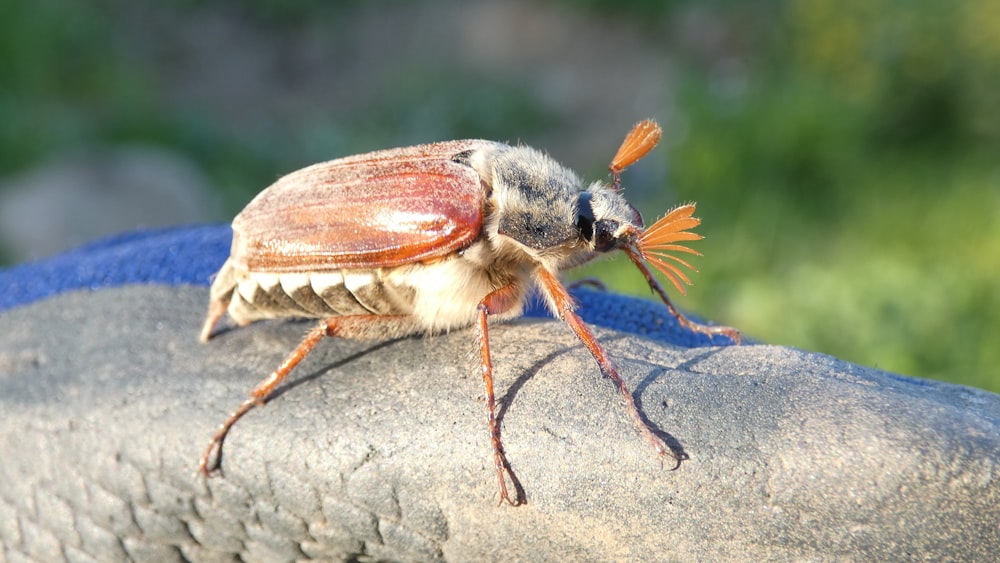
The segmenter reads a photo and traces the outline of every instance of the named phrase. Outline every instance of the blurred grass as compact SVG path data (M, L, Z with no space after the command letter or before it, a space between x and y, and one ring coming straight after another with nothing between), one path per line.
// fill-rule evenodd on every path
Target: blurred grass
M994 2L792 1L777 3L779 18L753 38L758 48L749 58L715 61L691 58L682 76L676 129L685 132L671 150L670 186L680 201L697 200L706 240L697 245L706 256L695 263L700 270L690 294L677 300L685 308L733 325L766 342L788 344L895 371L972 385L1000 392L1000 297L1000 95L1000 42L1000 11ZM637 274L623 270L609 280L613 289L647 295ZM667 209L674 201L647 203L645 209ZM607 267L593 264L580 274L596 275Z
M927 0L783 0L757 4L589 0L560 2L595 18L632 19L639 29L668 30L695 11L720 21L730 43L705 47L664 36L663 45L678 61L668 134L670 196L639 202L649 219L680 201L697 200L705 234L692 291L677 300L684 308L737 327L761 341L798 346L898 372L964 383L1000 392L1000 300L996 292L1000 263L1000 41L1000 9L993 0L963 0L949 4ZM432 66L414 68L397 80L397 87L336 121L320 120L306 126L264 122L237 131L202 108L161 104L154 74L124 45L111 1L92 3L41 0L0 3L0 174L14 173L51 153L83 144L141 141L171 147L197 160L225 196L227 212L234 212L279 173L334 155L422 140L475 135L501 139L524 138L558 124L558 119L505 77L470 76ZM298 23L321 9L325 15L345 13L308 0L289 3L258 0L239 5L238 14L282 33L294 33ZM639 274L621 260L588 266L579 275L598 275L618 290L648 296ZM180 1L172 9L194 9L199 3Z
M721 316L769 342L784 342L896 371L956 381L1000 390L997 373L1000 357L1000 304L995 296L1000 265L1000 109L995 92L1000 91L1000 49L982 42L988 27L1000 25L1000 14L995 3L969 1L950 4L931 2L792 1L786 4L785 32L774 36L762 70L749 80L738 111L726 112L718 96L693 109L692 137L675 155L678 190L727 190L726 200L735 197L752 208L755 227L731 235L752 240L771 229L771 241L742 248L738 290L732 292ZM742 226L740 207L729 205L712 213L712 218ZM685 165L687 155L729 160L721 166ZM743 140L734 146L724 142L734 136Z

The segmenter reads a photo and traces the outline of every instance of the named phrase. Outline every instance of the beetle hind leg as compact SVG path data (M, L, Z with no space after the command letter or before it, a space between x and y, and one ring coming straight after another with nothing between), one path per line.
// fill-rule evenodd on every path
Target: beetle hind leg
M325 336L361 339L378 339L397 338L418 332L419 326L411 316L358 315L326 319L307 333L305 337L288 357L266 378L255 386L248 397L225 420L214 435L199 462L199 469L206 477L221 471L223 442L234 424L253 408L264 405L288 375L315 347ZM211 310L206 326L211 319Z

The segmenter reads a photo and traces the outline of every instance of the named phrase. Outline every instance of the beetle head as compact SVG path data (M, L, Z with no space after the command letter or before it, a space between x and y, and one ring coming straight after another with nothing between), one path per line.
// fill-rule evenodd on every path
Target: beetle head
M678 264L694 270L691 265L668 252L698 253L675 242L697 239L701 236L686 230L700 223L692 216L694 205L678 207L646 229L640 214L623 196L620 190L620 176L622 171L648 153L660 139L661 129L653 120L638 123L627 136L609 166L613 180L611 184L596 182L586 188L575 174L546 155L528 147L508 147L497 152L472 155L468 162L491 182L490 212L486 229L500 254L548 263L552 270L560 270L586 262L598 254L623 249L642 270L647 262L667 277L683 293L681 282L691 283Z
M643 227L643 222L640 213L624 199L619 193L603 183L596 182L587 190L579 194L577 204L576 228L581 240L589 246L591 250L598 252L606 252L624 247L632 243Z
M542 153L528 147L514 147L492 156L491 219L498 237L493 240L500 251L529 255L531 261L549 262L556 270L570 267L590 259L597 253L625 247L641 232L642 220L639 214L614 187L604 182L596 182L586 188L576 174Z
M492 178L493 198L497 213L496 233L521 244L526 252L536 257L555 256L558 263L578 263L586 260L596 252L604 252L629 246L643 230L641 215L620 194L620 173L652 150L660 139L661 129L653 120L645 120L636 125L626 137L609 166L613 176L612 185L596 182L584 191L580 179L571 171L542 153L527 147L516 147L492 155L487 177Z
M650 152L661 138L662 130L654 120L645 120L635 125L626 137L609 165L609 169L613 177L613 183L609 186L599 182L593 184L587 191L580 193L578 201L576 225L582 239L588 243L594 251L603 252L618 249L626 249L634 245L643 228L643 222L639 212L620 195L620 178L621 172Z
M685 293L684 284L692 283L680 266L697 271L690 263L676 256L677 252L700 255L700 253L677 242L699 240L702 236L688 230L699 225L701 221L693 216L695 204L686 204L673 209L648 228L644 228L640 214L620 195L620 175L623 170L641 158L654 148L661 136L661 129L653 120L646 120L637 124L626 137L609 166L614 181L610 187L596 182L588 191L580 194L578 207L577 228L584 240L588 241L594 251L603 252L618 249L623 250L643 273L654 289L658 288L649 271L647 263L667 277L680 293Z

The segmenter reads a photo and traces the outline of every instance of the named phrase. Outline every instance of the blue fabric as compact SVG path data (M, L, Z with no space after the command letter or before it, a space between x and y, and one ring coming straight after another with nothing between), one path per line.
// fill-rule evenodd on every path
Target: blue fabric
M231 242L231 228L227 225L209 225L134 231L102 239L50 258L19 265L0 271L0 308L0 312L67 291L83 289L97 290L132 284L195 285L207 286L228 255ZM579 304L579 312L586 322L685 346L701 346L713 344L729 344L729 339L718 335L712 339L681 327L660 302L581 288L573 292ZM550 314L535 299L528 312L528 316L546 316Z

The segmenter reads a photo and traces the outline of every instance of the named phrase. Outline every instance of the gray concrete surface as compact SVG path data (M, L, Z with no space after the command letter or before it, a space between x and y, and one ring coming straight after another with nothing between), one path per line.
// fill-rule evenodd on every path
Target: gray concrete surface
M0 314L0 540L6 560L122 560L274 561L306 558L421 561L444 560L988 560L1000 553L1000 397L982 391L887 374L816 354L772 346L682 349L607 330L598 330L651 421L675 440L691 458L674 471L664 468L633 428L611 384L567 329L554 321L526 320L494 328L492 338L506 453L527 493L527 506L498 506L472 331L379 344L326 340L299 369L283 394L237 423L226 445L223 478L202 479L196 461L215 427L297 342L309 324L271 321L227 332L205 345L196 341L207 298L207 288L132 287L64 295Z

